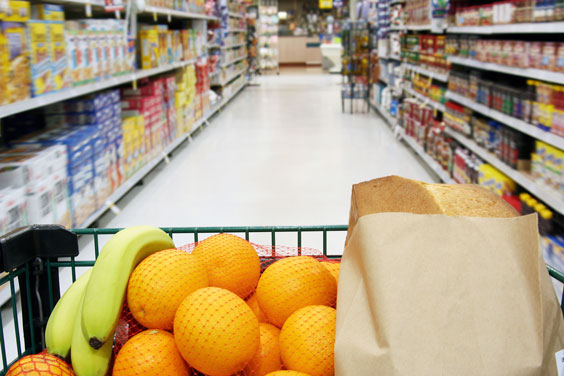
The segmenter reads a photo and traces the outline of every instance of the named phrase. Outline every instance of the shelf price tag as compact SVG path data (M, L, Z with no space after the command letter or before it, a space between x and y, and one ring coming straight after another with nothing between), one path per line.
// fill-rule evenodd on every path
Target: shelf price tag
M118 20L121 19L121 14L120 10L116 10L115 13L116 20L117 18Z
M106 204L109 208L115 215L119 215L121 213L121 209L116 205L113 203L109 201L106 201Z
M137 90L137 81L135 78L132 82L132 86L133 90Z
M171 21L171 13L169 12L168 11L167 18L168 23L172 22Z
M92 16L92 8L90 3L88 1L85 5L85 13L87 18L91 18Z
M158 20L157 14L155 10L153 13L153 18L156 23Z

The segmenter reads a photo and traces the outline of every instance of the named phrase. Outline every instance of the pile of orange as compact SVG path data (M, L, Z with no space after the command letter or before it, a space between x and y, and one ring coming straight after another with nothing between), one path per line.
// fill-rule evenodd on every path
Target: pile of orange
M190 374L190 368L209 376L249 375L264 376L328 376L334 374L333 360L338 272L339 264L321 262L310 256L287 257L272 263L261 273L260 259L252 243L233 235L218 234L198 243L191 253L173 249L164 250L153 254L142 261L135 269L129 279L126 297L128 306L134 318L147 329L129 339L116 356L112 372L116 376L132 376L157 375L178 376Z

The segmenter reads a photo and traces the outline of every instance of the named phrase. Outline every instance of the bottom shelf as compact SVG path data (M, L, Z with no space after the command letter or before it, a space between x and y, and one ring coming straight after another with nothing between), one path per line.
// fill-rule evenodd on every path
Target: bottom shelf
M385 120L392 129L397 129L402 138L419 156L432 171L439 177L442 182L449 184L454 184L456 183L442 167L431 156L427 154L424 150L415 140L410 137L406 135L404 129L397 124L396 120L379 107L369 102L369 105L378 112L381 117Z

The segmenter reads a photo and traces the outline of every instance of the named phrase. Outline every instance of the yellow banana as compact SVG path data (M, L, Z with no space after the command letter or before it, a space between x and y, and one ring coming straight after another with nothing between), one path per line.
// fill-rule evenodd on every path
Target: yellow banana
M164 231L152 226L135 226L120 231L111 238L103 248L93 268L85 294L84 304L82 310L82 323L84 334L89 340L90 345L95 349L102 347L106 341L113 339L113 335L122 307L129 277L136 265L148 256L158 251L175 247L173 241Z
M79 312L72 326L73 330L71 349L71 360L74 373L77 376L105 376L108 370L112 355L113 343L113 338L109 340L100 348L96 350L89 345L89 341L83 332L81 316ZM85 300L85 295L82 295L79 308L82 308Z
M80 303L89 279L91 271L90 269L75 281L58 301L50 315L46 326L45 335L46 346L49 353L60 357L64 359L68 356L70 351L73 332L73 327L76 317L79 317L78 312L81 307Z

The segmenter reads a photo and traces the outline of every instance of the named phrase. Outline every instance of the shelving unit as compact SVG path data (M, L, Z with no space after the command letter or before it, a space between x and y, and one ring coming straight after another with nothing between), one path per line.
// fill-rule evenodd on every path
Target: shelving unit
M225 86L233 80L245 72L246 69L242 69L234 73L229 76L224 80L218 83L218 86ZM213 86L213 83L212 84Z
M90 215L79 228L87 228L97 221L101 216L113 207L123 197L144 178L156 167L162 162L168 160L168 155L173 152L188 139L193 135L221 109L240 93L247 85L245 83L230 96L222 100L211 109L200 119L194 124L189 134L184 134L167 146L164 151L145 165L110 195L103 206ZM11 299L11 293L9 289L0 289L0 307ZM19 293L19 285L16 278L14 287L15 293Z
M535 138L564 150L564 138L548 132L546 132L530 124L523 121L501 113L481 104L472 101L456 93L447 90L446 94L446 98L453 100L473 110L500 122L510 127L518 130Z
M370 107L374 109L389 126L394 130L398 132L401 137L416 153L431 170L439 177L442 182L449 184L454 184L455 182L441 166L430 156L429 156L417 142L405 134L404 129L397 125L397 121L384 111L378 106L369 102Z
M229 32L227 33L240 33L248 31L245 29L231 29L227 31Z
M564 73L552 72L552 71L530 68L521 68L513 67L492 63L483 62L472 59L451 56L447 59L452 63L468 67L514 75L553 83L564 84Z
M516 170L507 165L493 154L480 146L473 141L451 129L447 128L444 132L489 163L508 176L518 184L526 189L541 200L545 202L559 213L564 215L564 201L560 193L549 187L532 179L526 174Z
M228 66L245 59L247 58L247 55L243 55L245 56L239 57L221 65L223 67L224 67Z
M239 44L228 45L230 46L225 46L221 47L222 50L226 50L227 49L241 47L247 45L244 43L237 43Z
M422 67L408 63L405 63L404 66L416 72L427 76L433 79L443 82L447 82L448 80L448 74L442 74L435 72L432 71Z
M243 15L232 12L228 12L229 17L236 18L244 18L244 16Z
M458 26L448 27L446 31L448 33L471 34L480 34L484 35L499 34L559 34L564 32L564 22L548 22L542 23L519 23L502 25L480 26L464 26L460 27Z
M0 106L0 119L11 115L38 108L51 104L74 98L124 84L170 71L195 63L196 59L174 63L166 66L145 70L140 70L134 73L124 74L121 76L112 78L89 84L78 86L53 93L20 101L5 105Z
M429 104L431 106L437 110L443 112L445 111L445 107L444 105L424 96L421 94L410 88L406 88L405 90L410 94L412 95L422 102Z
M146 7L137 11L141 14L163 15L177 18L192 19L198 19L215 21L219 18L210 16L203 14L186 12L164 8L151 6L146 6Z

